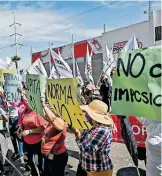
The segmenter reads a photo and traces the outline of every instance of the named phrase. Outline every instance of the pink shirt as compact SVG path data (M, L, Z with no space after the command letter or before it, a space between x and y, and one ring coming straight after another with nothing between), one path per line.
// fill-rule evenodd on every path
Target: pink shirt
M26 97L25 99L24 97L20 103L9 103L13 106L18 107L18 114L19 118L18 121L18 125L19 127L22 123L22 121L25 111L30 108L29 107Z
M43 127L46 128L48 124L48 122L42 117L34 111L32 110L28 110L28 112L26 112L22 120L22 123L24 130L29 130L34 129L39 127ZM41 141L42 135L43 137L44 132L40 133L33 133L24 137L24 141L29 144L35 144Z

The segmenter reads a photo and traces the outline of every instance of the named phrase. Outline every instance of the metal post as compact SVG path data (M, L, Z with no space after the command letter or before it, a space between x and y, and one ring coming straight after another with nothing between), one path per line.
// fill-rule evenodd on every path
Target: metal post
M73 73L74 79L76 76L75 64L75 60L74 49L74 44L73 33L72 36L72 52L73 66Z
M12 14L13 12L14 22L14 28L15 38L15 42L16 52L16 56L18 56L18 50L17 39L17 35L16 26L15 15L13 11Z
M50 75L51 73L51 42L49 42L49 63Z

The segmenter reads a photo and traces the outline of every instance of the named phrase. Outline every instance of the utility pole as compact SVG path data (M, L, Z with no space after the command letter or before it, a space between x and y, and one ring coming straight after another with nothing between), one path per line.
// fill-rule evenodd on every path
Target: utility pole
M104 28L104 34L106 31L106 25L104 23L103 30Z
M51 73L51 68L52 70L51 66L52 68L51 59L51 42L49 42L49 72L50 70L49 74L50 72L49 76ZM52 42L52 44L53 44L53 43Z
M17 38L18 34L19 36L23 36L21 34L17 33L17 30L16 25L22 26L21 25L21 24L16 22L15 17L14 11L13 13L12 11L14 19L14 23L9 26L9 27L14 26L14 34L10 35L10 37L13 36L15 36L15 44L11 45L11 47L14 46L16 47L16 56L18 56L18 47L19 45L22 46L22 44L17 43Z
M149 3L148 16L148 17L150 21L150 16L152 9L151 10L152 6L152 2L150 0Z
M76 71L75 68L76 70L75 65L76 64L75 61L74 48L74 42L73 33L72 35L72 52L73 66L73 75L75 79L76 75Z

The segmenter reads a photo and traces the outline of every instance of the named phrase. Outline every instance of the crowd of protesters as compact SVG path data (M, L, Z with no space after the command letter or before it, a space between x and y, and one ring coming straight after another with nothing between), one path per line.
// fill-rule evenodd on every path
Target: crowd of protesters
M13 162L22 159L25 154L27 158L26 163L26 170L30 172L32 176L64 176L65 170L68 160L68 154L65 143L67 129L67 125L63 119L55 113L53 109L49 107L45 101L45 97L42 97L42 107L44 112L44 116L40 116L34 111L29 106L26 98L25 89L19 89L21 96L21 103L7 103L3 101L3 89L1 86L0 91L0 166L0 176L7 176L8 173L4 170L5 161L5 157L7 157L8 146L8 142L7 138L10 137L13 145L14 151L12 158ZM81 131L70 127L72 132L76 135L76 142L80 150L80 159L76 176L112 176L114 167L110 155L112 140L112 131L114 127L114 123L110 115L111 111L111 103L112 85L110 79L105 76L107 75L102 75L101 80L101 85L100 90L96 91L93 85L89 83L87 83L82 87L81 96L82 105L80 107L83 111L87 119L93 128ZM160 175L162 168L160 157L160 149L162 140L161 131L161 122L151 121L144 118L139 118L140 121L147 127L148 137L146 141L146 154L147 158L146 167L147 176ZM35 156L38 155L38 163L36 168Z

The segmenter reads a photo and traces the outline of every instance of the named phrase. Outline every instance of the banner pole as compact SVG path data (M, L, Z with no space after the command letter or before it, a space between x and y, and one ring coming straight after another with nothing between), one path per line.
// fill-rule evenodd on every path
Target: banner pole
M49 42L49 68L50 74L48 75L51 75L51 42Z
M76 75L76 71L75 66L75 61L74 48L74 44L73 33L72 35L72 52L73 66L73 75L75 79Z

